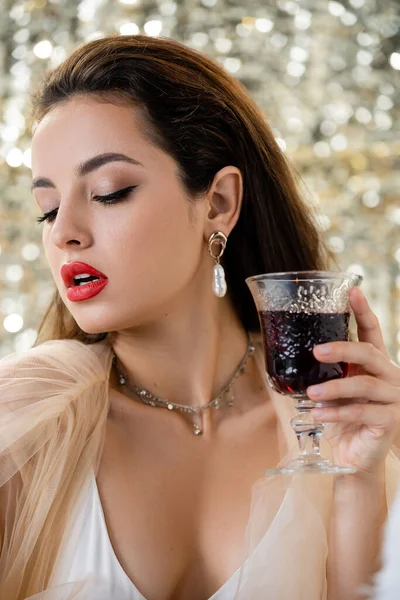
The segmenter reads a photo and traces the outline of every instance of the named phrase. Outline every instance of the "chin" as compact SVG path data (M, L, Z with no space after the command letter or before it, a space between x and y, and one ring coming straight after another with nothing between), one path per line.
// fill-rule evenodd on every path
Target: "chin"
M116 327L117 323L109 318L102 318L98 316L96 318L96 314L92 314L90 319L84 318L80 315L80 318L78 318L72 313L71 313L80 329L87 334L101 334L112 331Z
M88 328L84 328L80 327L80 328L85 334L92 335L97 335L107 333L110 331L106 329L106 330L101 329L97 328L99 327L90 329Z

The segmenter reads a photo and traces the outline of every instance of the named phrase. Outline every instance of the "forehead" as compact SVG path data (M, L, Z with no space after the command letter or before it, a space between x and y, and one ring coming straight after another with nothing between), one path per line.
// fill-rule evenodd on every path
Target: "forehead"
M34 175L44 175L44 170L49 171L60 165L60 160L64 164L77 164L96 154L104 152L124 152L128 154L138 149L143 159L150 160L155 158L159 151L155 148L145 136L142 119L137 108L128 105L100 102L86 97L77 99L72 99L57 105L49 111L38 125L33 135L31 148L32 156L32 171Z

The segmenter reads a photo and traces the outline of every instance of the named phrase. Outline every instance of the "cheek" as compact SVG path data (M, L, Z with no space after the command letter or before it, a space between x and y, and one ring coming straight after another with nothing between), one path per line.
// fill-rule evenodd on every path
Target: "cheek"
M131 217L124 221L116 238L116 256L122 257L122 262L132 275L136 283L145 286L152 285L156 282L164 284L168 281L175 280L180 281L191 276L198 265L202 249L202 237L201 220L193 221L189 220L189 208L187 199L182 199L178 202L164 202L165 209L158 208L164 204L162 199L158 199L157 205L143 207L132 213Z

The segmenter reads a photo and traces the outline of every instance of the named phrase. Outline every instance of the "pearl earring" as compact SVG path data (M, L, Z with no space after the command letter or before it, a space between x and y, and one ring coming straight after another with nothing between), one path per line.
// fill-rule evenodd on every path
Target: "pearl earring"
M225 296L227 290L227 286L225 278L225 273L224 269L220 263L220 259L222 256L227 243L227 238L224 233L217 231L210 235L208 242L208 250L211 256L216 261L213 270L213 277L212 290L217 297L221 297ZM213 244L216 243L220 245L219 253L216 256L213 252Z

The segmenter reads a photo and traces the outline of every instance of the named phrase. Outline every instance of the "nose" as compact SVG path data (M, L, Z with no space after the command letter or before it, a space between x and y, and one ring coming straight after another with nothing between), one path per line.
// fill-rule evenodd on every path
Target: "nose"
M55 221L53 222L49 236L50 242L58 248L62 250L68 249L72 246L86 247L92 245L92 236L89 216L87 210L82 206L83 202L79 202L71 203L65 202L60 204Z

